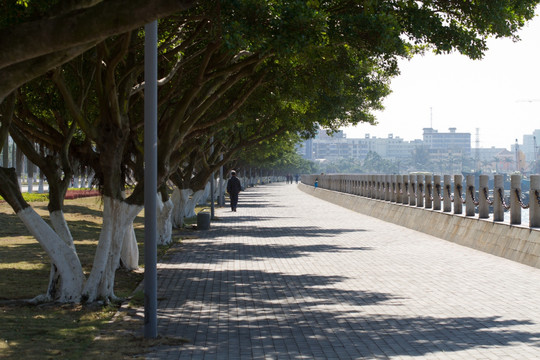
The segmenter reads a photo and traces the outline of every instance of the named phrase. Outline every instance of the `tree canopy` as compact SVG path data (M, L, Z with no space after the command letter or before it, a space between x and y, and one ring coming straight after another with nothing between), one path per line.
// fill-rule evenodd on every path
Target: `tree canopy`
M0 76L0 100L26 82L72 59L110 36L137 28L144 24L186 9L194 4L195 0L102 0L82 1L2 0L0 16Z

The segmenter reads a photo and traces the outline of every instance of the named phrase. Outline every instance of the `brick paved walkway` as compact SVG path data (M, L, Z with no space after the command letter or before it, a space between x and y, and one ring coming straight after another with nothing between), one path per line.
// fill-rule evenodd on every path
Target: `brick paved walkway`
M200 239L186 240L170 258L159 265L159 335L178 336L191 340L187 345L155 347L147 359L506 359L540 359L540 270L486 254L347 210L312 197L298 190L296 185L270 184L251 189L241 194L238 211L234 213L227 208L218 210L210 231L200 232Z

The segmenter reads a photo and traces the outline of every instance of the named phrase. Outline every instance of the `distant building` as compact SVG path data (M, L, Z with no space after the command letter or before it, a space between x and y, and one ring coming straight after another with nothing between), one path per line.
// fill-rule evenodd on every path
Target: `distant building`
M324 130L319 131L315 138L306 141L299 147L298 152L305 158L309 160L334 160L346 158L350 158L363 160L369 152L375 152L385 159L396 161L402 161L411 159L416 148L421 147L427 148L430 158L441 167L448 164L453 164L457 167L462 163L464 158L471 158L471 133L458 133L455 128L450 128L448 133L440 132L432 128L424 128L423 140L406 141L389 133L386 138L379 138L365 134L364 138L347 138L342 130L332 135L328 135Z
M537 156L540 155L538 152L540 144L540 129L536 129L530 134L523 135L523 143L520 147L520 149L525 155L526 161L530 163L535 161Z
M342 131L337 133L332 136L327 135L325 131L320 131L315 138L305 141L297 151L306 159L311 160L334 160L344 158L364 159L370 151L378 153L381 157L392 160L399 160L409 158L415 145L391 134L386 138L371 137L367 133L364 138L354 138L348 139Z
M514 151L508 151L507 149L503 149L502 151L497 154L494 158L497 173L508 173L512 172L516 170L516 159Z
M431 155L448 154L459 154L466 157L471 157L471 133L462 133L456 132L456 128L449 128L449 132L445 133L439 132L432 128L424 128L423 139L424 145L428 148Z
M475 149L475 153L478 152L480 162L489 162L494 161L494 159L498 157L498 154L508 149L502 148L490 147L492 148L483 148Z

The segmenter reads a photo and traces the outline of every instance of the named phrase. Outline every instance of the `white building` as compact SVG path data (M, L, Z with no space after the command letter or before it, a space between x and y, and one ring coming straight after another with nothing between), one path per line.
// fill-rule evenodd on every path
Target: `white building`
M298 152L305 158L309 160L334 160L344 158L364 159L370 151L378 153L381 157L392 160L406 159L411 156L411 152L415 145L414 143L406 142L402 139L389 134L387 138L370 137L367 133L364 138L347 138L342 131L337 133L332 136L328 136L325 131L321 131L314 139L310 139L304 142Z
M432 128L424 128L423 139L425 145L433 155L444 153L449 153L460 154L467 157L471 157L471 133L460 133L456 132L456 128L449 128L449 132L446 133L440 132Z

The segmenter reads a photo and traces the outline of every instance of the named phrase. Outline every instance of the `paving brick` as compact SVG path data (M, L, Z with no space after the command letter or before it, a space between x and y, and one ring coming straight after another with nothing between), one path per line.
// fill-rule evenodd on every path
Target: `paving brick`
M158 327L160 335L186 338L192 341L178 348L163 346L153 348L146 359L349 359L497 359L540 359L540 270L487 254L338 207L301 192L294 185L270 184L242 191L237 212L217 208L217 220L212 222L210 230L196 233L200 238L184 240L179 249L158 264Z

